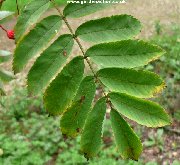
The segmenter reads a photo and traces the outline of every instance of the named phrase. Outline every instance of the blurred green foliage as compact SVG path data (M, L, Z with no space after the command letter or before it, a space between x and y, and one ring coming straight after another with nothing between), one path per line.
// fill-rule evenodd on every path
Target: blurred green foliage
M158 129L156 133L157 134L153 134L152 132L148 134L148 138L147 141L144 142L144 144L146 147L150 147L155 146L159 147L160 150L163 151L164 142L163 137L163 131L164 133L163 129Z
M111 164L116 165L122 164L123 165L143 165L144 159L145 158L141 158L139 162L125 161L121 159L111 138L111 134L110 121L106 120L104 127L104 136L103 140L104 142L103 149L100 153L98 157L88 162L79 151L80 136L76 139L64 139L60 132L59 127L59 117L48 117L48 115L45 111L43 107L42 100L41 96L35 98L31 98L27 96L27 91L22 88L14 90L12 95L1 98L1 101L4 106L0 112L0 165L42 165L46 163L52 165L58 165L62 164L73 165L81 164L86 165L86 164L95 165L107 165ZM162 136L163 134L163 129L158 129L156 134L149 133L148 138L144 143L144 147L149 147L158 146L162 152L164 143ZM142 135L142 127L134 129L138 132L138 134ZM156 162L148 162L147 165L156 165Z
M5 108L0 111L0 126L1 124L0 133L0 164L3 165L42 165L45 163L53 163L57 165L62 164L89 164L83 156L78 152L79 150L80 136L75 140L67 139L65 143L63 137L61 134L59 128L59 118L49 117L44 110L42 106L42 97L32 98L28 98L26 89L21 89L16 89L11 96L2 97L1 101ZM119 155L115 148L114 144L110 143L110 145L104 144L104 146L109 148L100 153L99 158L96 158L91 161L90 164L97 164L108 165L112 162L114 165L119 164L135 165L140 163L133 163L133 161L125 161L121 160ZM108 119L104 131L106 135L110 134L109 131L110 125Z

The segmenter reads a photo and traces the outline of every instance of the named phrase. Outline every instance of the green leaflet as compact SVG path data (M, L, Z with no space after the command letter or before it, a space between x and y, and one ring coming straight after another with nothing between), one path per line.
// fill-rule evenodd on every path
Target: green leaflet
M15 12L5 11L0 11L0 24L2 24L7 18L11 17L14 13Z
M9 60L12 54L11 52L3 50L0 50L0 63L1 63L5 62Z
M61 36L56 40L56 41L41 54L36 61L31 69L28 74L28 93L31 94L37 94L43 90L49 83L50 81L60 68L66 61L70 54L74 43L72 36L68 34L66 34Z
M86 121L84 129L82 133L81 140L81 150L84 154L84 155L87 159L93 157L97 155L101 148L101 143L102 143L101 139L102 133L102 129L103 121L105 116L106 110L106 103L105 98L102 98L98 100L94 107L90 112Z
M67 136L74 137L78 135L82 130L84 126L85 122L86 119L91 106L92 101L94 97L96 88L94 80L95 79L91 76L86 76L81 83L77 93L70 108L68 108L66 112L63 115L60 122L61 133Z
M27 63L32 57L40 54L46 47L52 38L57 34L60 29L61 25L61 18L58 16L53 15L44 19L39 23L37 24L35 28L28 33L21 41L17 46L15 50L14 58L13 63L13 69L15 73L16 73L20 72Z
M33 0L33 1L26 5L23 10L22 10L20 15L17 20L17 23L15 27L15 38L16 42L19 42L24 36L24 35L29 28L33 25L48 8L50 4L49 0Z
M111 67L128 68L132 68L136 67L143 66L154 60L158 58L165 53L165 51L159 47L154 45L152 45L146 42L137 40L126 40L124 41L115 42L109 43L105 43L93 46L87 50L86 55L87 56L91 58L93 62L104 67Z
M112 109L110 113L110 116L112 128L114 135L117 147L119 152L123 159L127 159L129 158L137 161L142 151L142 145L140 140L137 135L136 135L132 129L128 124L121 116L116 110Z
M168 125L171 123L171 119L170 118L163 108L157 104L153 102L137 98L136 97L121 93L110 93L109 96L112 103L115 108L122 114L132 120L133 120L142 125L144 125L148 127L161 127L167 125Z
M79 26L76 31L76 35L80 37L81 39L85 41L98 43L105 42L109 42L123 40L132 38L137 35L140 31L141 30L141 26L140 22L136 19L129 15L116 15L118 16L107 17L95 20L92 20L85 23Z
M154 73L148 71L138 70L140 71L130 69L112 68L105 68L107 69L102 69L99 71L98 71L97 75L103 84L108 87L111 91L123 93L126 93L135 96L143 98L147 98L152 97L156 94L160 92L161 92L165 85L164 81L157 75Z
M14 77L12 73L8 71L4 70L0 70L0 80L4 82L8 82L14 79Z
M57 76L50 84L48 88L46 90L44 94L44 104L46 109L49 113L51 115L59 115L63 113L71 104L74 97L77 91L83 77L84 69L84 63L83 58L78 56L79 57L76 57L66 65L63 69Z
M91 14L92 13L96 12L100 10L102 10L110 5L105 4L89 3L89 0L88 2L84 4L78 3L69 3L65 8L63 12L64 16L69 17L76 18ZM84 2L84 0L81 1Z

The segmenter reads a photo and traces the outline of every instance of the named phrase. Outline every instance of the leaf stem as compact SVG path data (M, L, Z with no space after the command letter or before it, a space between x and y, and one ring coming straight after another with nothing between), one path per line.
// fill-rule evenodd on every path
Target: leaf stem
M16 5L18 16L19 14L19 9L18 0L16 0Z
M103 85L99 78L97 76L89 60L85 55L85 52L83 47L80 41L76 35L75 34L72 28L66 18L62 13L60 9L58 7L55 1L54 0L50 0L53 4L55 8L58 12L60 16L65 23L68 28L74 39L78 45L83 55L83 56L87 63L91 71L92 72L95 79L95 82L98 83L101 88L103 93L105 97L107 102L111 108L112 110L112 104L104 90Z

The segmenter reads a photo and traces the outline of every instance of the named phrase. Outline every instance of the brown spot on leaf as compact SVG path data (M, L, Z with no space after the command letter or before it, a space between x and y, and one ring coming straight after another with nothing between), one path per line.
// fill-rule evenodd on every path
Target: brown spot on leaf
M64 49L63 54L65 56L67 56L67 53Z
M79 133L80 132L80 128L78 128L75 130Z
M82 104L85 99L85 96L81 96L80 103Z

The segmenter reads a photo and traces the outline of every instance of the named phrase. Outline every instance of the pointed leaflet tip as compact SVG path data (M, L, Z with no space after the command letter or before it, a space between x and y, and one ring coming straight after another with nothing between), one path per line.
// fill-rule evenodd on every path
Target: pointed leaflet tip
M89 158L96 156L99 151L100 151L102 142L102 137L101 139L102 133L102 128L105 115L106 111L106 100L103 96L103 98L99 99L96 103L92 110L89 112L88 117L86 121L84 129L82 133L81 140L81 151L84 153L86 153L86 157Z
M144 125L148 127L161 127L167 125L169 125L171 122L171 118L161 106L151 101L146 100L142 99L132 96L128 95L124 93L117 93L113 92L108 94L113 105L121 114L132 120L133 120L142 125Z
M138 159L142 151L142 145L140 140L137 135L136 135L132 129L128 124L115 109L112 109L110 113L110 117L112 128L114 135L117 147L119 152L123 159L130 159L138 161Z

